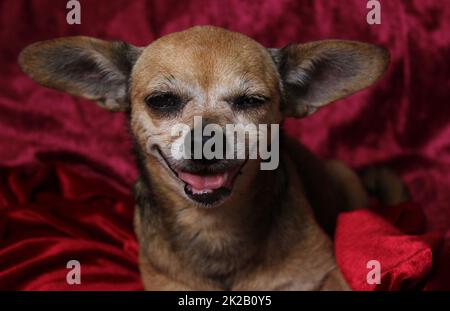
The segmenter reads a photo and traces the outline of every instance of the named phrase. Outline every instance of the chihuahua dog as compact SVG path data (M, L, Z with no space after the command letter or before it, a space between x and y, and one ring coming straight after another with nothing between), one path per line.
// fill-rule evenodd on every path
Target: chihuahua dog
M140 247L140 267L144 287L148 290L348 290L348 286L335 262L332 240L337 212L367 206L368 196L360 177L338 161L322 162L301 145L281 132L279 139L279 165L273 170L260 170L261 158L251 159L206 158L180 159L173 157L171 147L178 137L170 132L174 125L182 123L194 130L194 117L202 117L205 124L215 124L224 127L228 124L281 124L285 117L305 117L323 106L371 85L383 74L389 62L389 54L383 47L352 41L328 40L302 44L292 44L280 49L264 47L249 37L213 26L197 26L181 32L169 34L144 47L136 47L123 42L111 42L85 37L68 37L35 43L23 50L19 58L20 66L32 79L45 86L93 100L108 110L126 112L135 145L140 176L134 188L136 202L135 227ZM201 144L206 144L212 136L201 134Z

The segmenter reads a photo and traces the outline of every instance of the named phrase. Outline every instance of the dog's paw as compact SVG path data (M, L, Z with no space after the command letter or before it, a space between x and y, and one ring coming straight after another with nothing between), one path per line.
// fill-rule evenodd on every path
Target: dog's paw
M386 167L380 166L370 166L357 171L360 177L364 186L369 194L370 195L375 197L384 205L394 205L408 200L410 197L407 187L398 175L392 170Z

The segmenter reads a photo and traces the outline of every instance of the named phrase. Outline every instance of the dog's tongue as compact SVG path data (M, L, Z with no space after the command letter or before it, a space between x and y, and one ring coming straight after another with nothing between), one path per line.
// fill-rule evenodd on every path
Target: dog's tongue
M223 187L226 183L228 174L224 173L215 175L197 175L184 172L179 172L178 174L179 178L188 184L192 187L192 193L199 193L206 192Z

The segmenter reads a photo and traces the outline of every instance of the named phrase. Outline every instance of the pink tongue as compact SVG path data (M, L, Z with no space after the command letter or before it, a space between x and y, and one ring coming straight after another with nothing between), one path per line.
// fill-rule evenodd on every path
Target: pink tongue
M191 186L194 193L201 192L205 192L206 190L217 189L222 187L226 184L227 178L226 173L216 175L212 175L206 176L196 175L184 172L179 172L178 174L179 178Z

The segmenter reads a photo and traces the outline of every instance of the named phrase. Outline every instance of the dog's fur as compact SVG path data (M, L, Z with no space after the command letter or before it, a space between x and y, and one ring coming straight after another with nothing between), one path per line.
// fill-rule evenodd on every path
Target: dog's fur
M131 132L135 139L140 177L134 188L136 199L135 227L140 246L140 267L145 288L151 290L309 290L322 289L343 290L349 289L335 262L331 240L338 211L367 205L367 195L356 174L339 162L322 163L298 143L282 134L279 167L272 171L258 170L259 160L235 160L234 165L243 165L230 196L214 206L205 207L186 196L182 185L167 166L189 167L190 163L176 161L170 157L170 146L175 138L170 135L171 126L181 122L192 126L194 115L223 126L227 124L280 124L285 117L302 117L310 114L322 106L369 86L381 76L389 61L388 52L383 48L363 43L333 40L290 45L282 49L267 49L246 36L215 27L203 26L164 36L143 49L121 42L111 42L85 37L71 37L36 43L26 48L20 55L20 65L30 77L43 85L94 100L111 111L125 111L129 116ZM170 112L156 111L145 104L148 95L168 92L175 95L184 104L180 109ZM237 107L232 102L243 96L255 96L263 100L244 109Z

